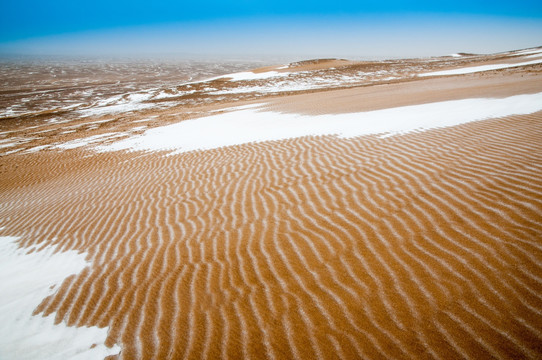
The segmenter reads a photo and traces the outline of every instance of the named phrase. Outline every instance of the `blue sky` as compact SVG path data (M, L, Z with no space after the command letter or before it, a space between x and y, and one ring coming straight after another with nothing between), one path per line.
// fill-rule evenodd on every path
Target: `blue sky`
M265 56L272 54L297 57L310 56L408 56L438 54L449 51L473 51L486 52L542 45L542 0L488 1L443 0L439 1L340 1L249 0L226 1L205 0L199 1L153 1L97 0L89 1L67 0L0 0L0 52L14 52L44 54L153 54L170 53L193 54L215 54Z

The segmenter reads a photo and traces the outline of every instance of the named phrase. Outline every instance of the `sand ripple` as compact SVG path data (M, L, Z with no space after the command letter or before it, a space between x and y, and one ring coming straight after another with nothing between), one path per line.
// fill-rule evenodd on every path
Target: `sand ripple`
M538 113L478 122L382 139L372 136L344 139L333 136L306 137L166 156L155 153L110 153L79 157L77 151L27 154L4 178L0 195L0 216L10 233L22 236L25 246L53 239L60 248L87 251L93 265L76 276L67 278L56 293L43 301L38 310L44 314L57 313L57 317L72 325L109 326L108 345L118 343L122 348L120 359L264 359L293 359L532 358L542 358L542 112Z

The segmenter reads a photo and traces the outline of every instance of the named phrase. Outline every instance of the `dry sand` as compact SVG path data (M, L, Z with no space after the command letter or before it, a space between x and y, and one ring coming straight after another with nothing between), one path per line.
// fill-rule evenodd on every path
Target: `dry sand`
M311 136L169 155L159 152L96 152L89 148L13 153L0 157L0 234L20 236L20 247L50 244L87 253L91 266L68 278L34 312L39 315L51 315L71 326L109 327L107 346L120 345L119 359L459 359L541 359L542 355L542 111L384 138L363 136L347 139L330 136ZM474 97L501 97L542 92L542 65L450 77L412 78L384 84L245 100L267 104L269 110L310 114L353 112ZM35 139L35 146L75 140L94 118L80 120L74 133L61 134L60 126L50 126L52 137ZM130 129L136 120L147 119L152 110L102 123L92 134ZM200 116L177 110L164 111L147 126ZM196 108L204 114L217 109L217 104ZM10 130L22 139L25 133L13 123ZM487 61L487 56L468 62Z

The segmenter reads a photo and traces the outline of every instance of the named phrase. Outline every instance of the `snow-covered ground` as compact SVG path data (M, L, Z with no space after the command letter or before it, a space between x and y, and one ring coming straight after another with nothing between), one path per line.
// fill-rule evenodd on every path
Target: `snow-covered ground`
M15 242L17 237L0 237L0 359L34 360L99 359L119 353L120 349L117 345L109 349L104 344L109 329L94 327L69 327L64 323L55 324L55 313L43 318L42 314L31 315L43 299L52 294L67 276L78 273L88 265L83 254L72 251L55 253L55 246L50 246L45 249L28 253L31 249L19 249Z
M234 81L241 81L258 80L287 76L290 74L288 73L273 71L269 71L267 72L262 72L258 73L250 72L242 72L229 74L220 76L205 80L205 81L209 81L219 79Z
M433 76L456 75L473 73L494 70L508 68L518 67L522 66L542 63L542 59L533 60L525 62L510 64L499 64L485 65L470 67L439 71L420 74L418 76L422 77Z
M255 85L248 85L229 88L222 90L209 91L209 94L214 95L240 94L245 93L257 93L264 94L284 92L290 92L310 90L324 88L334 88L353 85L351 84L369 83L376 80L384 81L396 78L395 76L389 76L391 72L383 71L370 73L358 72L350 74L341 75L333 74L328 75L323 72L318 74L305 71L303 72L291 73L290 76L271 78L267 81L263 83Z
M91 106L87 108L79 110L79 113L83 116L97 116L141 110L155 106L153 104L143 102L151 98L151 94L147 92L145 93L134 93L123 96L116 96L99 101Z
M523 57L525 58L541 58L542 56L542 51L539 51L541 52L530 54L532 55L527 55Z
M148 130L143 134L106 145L96 147L97 151L140 150L162 150L177 153L201 149L210 149L259 141L278 140L311 135L338 135L342 137L352 137L361 135L378 134L385 136L456 125L468 122L517 114L526 114L542 110L542 93L495 99L466 99L400 107L357 113L318 115L314 116L266 111L256 107L252 107L173 124Z
M536 49L530 49L517 51L511 52L515 55L523 55L538 54L542 54L542 49L538 48Z

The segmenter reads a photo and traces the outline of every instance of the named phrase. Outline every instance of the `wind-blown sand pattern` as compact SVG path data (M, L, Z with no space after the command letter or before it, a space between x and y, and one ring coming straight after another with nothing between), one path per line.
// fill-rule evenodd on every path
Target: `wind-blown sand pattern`
M106 346L120 345L119 359L442 359L459 358L536 359L542 357L542 111L520 114L386 136L379 133L345 138L332 134L247 143L197 151L95 151L142 131L130 129L145 123L148 128L194 117L174 107L166 112L157 111L158 120L145 122L152 110L113 118L72 119L63 125L32 123L33 129L9 123L0 129L7 143L15 143L0 161L0 235L18 236L20 247L47 246L86 253L89 265L76 275L68 277L34 310L35 316L53 316L65 325L109 328ZM441 79L410 77L399 82L279 97L253 98L275 111L304 113L337 113L337 100L349 97L348 113L477 97L502 98L542 92L542 64L531 65ZM206 115L230 110L200 104L197 110ZM506 54L520 62L536 52ZM473 58L464 67L478 66L488 58ZM56 145L80 140L81 146L60 148ZM92 122L105 120L98 129L85 130ZM39 131L48 130L49 138L40 137ZM69 124L76 131L63 134Z

